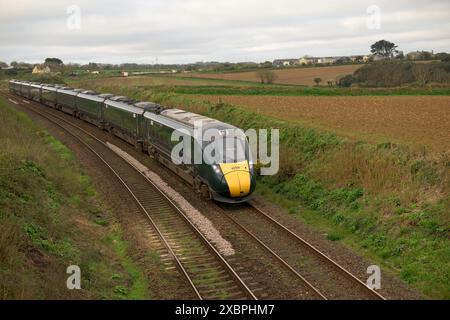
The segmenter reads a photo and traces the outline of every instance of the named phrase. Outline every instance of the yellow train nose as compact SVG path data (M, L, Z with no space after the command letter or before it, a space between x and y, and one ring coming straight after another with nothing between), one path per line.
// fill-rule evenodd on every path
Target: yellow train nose
M239 163L226 163L220 164L220 167L227 183L230 193L230 197L242 197L248 195L250 191L250 187L251 181L248 162L244 161Z

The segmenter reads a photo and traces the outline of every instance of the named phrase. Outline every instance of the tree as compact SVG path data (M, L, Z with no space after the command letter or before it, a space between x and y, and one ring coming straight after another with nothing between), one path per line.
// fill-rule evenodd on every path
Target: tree
M265 62L260 64L262 68L271 68L273 67L273 63L269 61L265 61Z
M8 64L2 61L0 61L0 68L4 68L8 67Z
M342 77L341 77L337 80L337 84L341 87L349 87L354 83L357 81L353 75L346 75Z
M435 54L435 59L437 60L444 61L448 61L446 62L450 61L450 54L443 52Z
M398 46L391 42L384 40L379 40L371 46L371 53L382 56L388 58L390 58L394 56L394 54L398 52L396 49Z
M405 57L403 51L398 51L398 54L396 55L396 59L403 60Z
M426 64L421 63L417 63L413 66L412 71L414 76L416 80L420 86L424 86L431 80L432 74L430 67Z
M317 77L313 79L317 86L320 84L321 81L322 83L322 79L318 77Z
M343 64L351 62L351 59L348 57L341 57L336 60L336 64Z
M431 60L432 58L432 54L431 52L423 51L422 51L420 55L420 59L423 60Z
M44 63L47 65L62 65L63 63L64 62L60 59L58 58L46 58Z
M12 61L10 64L10 66L11 66L18 69L28 69L32 68L32 65L27 63L23 62Z
M261 83L265 83L270 84L274 82L277 78L277 76L275 72L271 70L261 70L257 72L257 74L260 79Z

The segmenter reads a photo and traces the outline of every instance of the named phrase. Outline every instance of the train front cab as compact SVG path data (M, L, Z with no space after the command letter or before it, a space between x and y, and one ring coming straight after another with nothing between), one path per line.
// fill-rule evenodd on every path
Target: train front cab
M212 198L219 202L234 203L238 203L248 201L251 197L256 185L256 178L253 167L253 162L248 142L245 136L239 129L237 135L229 136L224 135L221 144L216 144L214 153L219 161L210 158L209 152L206 148L211 142L204 143L203 147L205 160L212 164L201 166L201 174L208 182Z

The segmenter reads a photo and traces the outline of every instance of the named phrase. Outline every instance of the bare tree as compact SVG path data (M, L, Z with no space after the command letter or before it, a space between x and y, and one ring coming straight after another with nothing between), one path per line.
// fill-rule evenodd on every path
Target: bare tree
M316 84L316 86L319 86L320 82L322 82L322 79L318 77L317 77L313 79Z
M277 76L275 72L271 70L261 70L257 73L261 83L263 83L272 84L277 78Z
M417 63L413 66L412 71L414 76L416 80L420 86L424 86L431 81L432 74L428 64Z

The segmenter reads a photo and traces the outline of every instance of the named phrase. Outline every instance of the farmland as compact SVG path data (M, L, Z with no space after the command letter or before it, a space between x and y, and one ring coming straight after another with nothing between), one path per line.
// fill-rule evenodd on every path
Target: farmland
M112 92L127 95L136 95L145 100L153 100L160 103L166 103L197 112L205 112L208 106L221 102L264 115L335 133L356 140L363 140L376 143L389 142L429 146L436 150L445 150L450 148L450 140L447 133L450 132L450 97L446 95L429 96L416 94L423 89L410 89L411 94L399 95L395 88L385 92L371 91L384 89L304 88L294 86L282 87L275 85L257 85L249 88L248 83L235 81L191 78L184 78L176 76L139 76L141 77L92 79L70 82L71 85L84 88L91 88L101 92ZM382 95L384 92L394 96Z
M306 96L300 97L274 96L194 95L196 99L216 103L220 101L262 114L268 115L282 120L295 121L307 126L311 126L335 132L357 140L366 140L379 143L388 141L408 144L412 143L431 146L435 149L450 150L450 96L439 96L429 97L417 96L369 97L365 96L345 97L318 97Z
M244 84L234 81L224 81L213 79L189 78L185 78L176 76L160 75L148 75L144 76L132 76L124 78L122 77L112 77L96 79L94 78L84 80L78 84L88 86L92 85L101 86L101 85L108 86L119 87L123 86L138 87L167 86L215 86L219 85L224 86L239 86Z
M281 84L308 85L314 85L314 78L318 77L321 78L324 85L329 80L335 81L337 77L344 75L351 74L363 65L344 65L342 66L312 67L308 67L278 70L274 71L277 77L274 83ZM241 72L239 73L196 73L183 75L187 77L191 77L209 79L213 79L232 80L254 82L260 82L257 72Z

